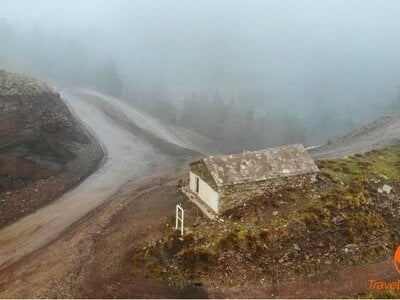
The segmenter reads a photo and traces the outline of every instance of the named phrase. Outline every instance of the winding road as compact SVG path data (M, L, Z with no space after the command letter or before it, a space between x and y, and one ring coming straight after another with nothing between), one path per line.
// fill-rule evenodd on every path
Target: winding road
M176 151L190 156L200 150L193 144L185 141L181 137L190 135L190 133L182 129L169 126L138 111L115 98L109 97L89 90L79 89L67 89L60 94L73 113L99 141L105 153L105 158L99 169L79 185L51 204L38 210L34 213L21 219L0 231L0 270L16 262L26 255L31 253L47 244L58 237L62 232L75 222L106 201L125 183L134 177L138 178L175 167L179 159L169 152ZM191 136L192 140L196 140L197 136ZM169 151L163 151L165 147Z
M81 276L83 260L94 257L90 246L96 238L87 237L92 225L98 222L97 216L84 218L89 213L104 203L112 207L102 213L112 215L113 208L121 204L124 196L135 197L157 185L155 177L139 178L173 169L183 163L185 158L189 159L208 148L209 142L202 137L183 129L171 126L153 118L114 98L86 89L69 88L62 91L62 97L73 113L97 139L106 154L100 168L79 185L51 204L5 228L0 231L0 293L4 297L23 297L32 296L42 286L42 291L37 295L53 295L46 290L45 283L52 288L61 290L59 295L66 297L65 290L52 281L60 265L68 265L61 275L57 282L65 283L67 292L70 285L76 288L77 282L86 285L85 277L91 279L94 274L110 272L109 264L100 267L106 270L100 273L95 261L86 266L86 275L69 282L70 271L77 267L76 276ZM315 148L310 151L315 158L338 157L366 151L400 141L400 113L395 113L390 116L382 118L343 137L337 139L321 147ZM332 295L349 294L362 290L364 286L345 286L345 293L341 282L348 282L348 278L354 277L353 268L342 272L335 286L319 277L310 281L313 285L318 280L316 284L322 287L311 294L308 282L299 282L298 295L320 297L325 286ZM156 191L151 201L148 194L142 195L142 200L134 199L134 211L141 215L136 205L142 205L142 221L149 219L148 209L154 212L154 207L160 206L160 198ZM115 240L110 232L110 252L105 252L108 258L112 252L122 257L126 247L125 240L119 236ZM149 228L139 224L135 230L132 224L126 225L127 220L121 220L121 227L116 222L115 232L123 233L138 230L138 236ZM366 267L356 274L378 274L390 264L389 260ZM281 286L279 296L286 297L294 296L291 282L289 287ZM78 238L70 240L67 229L75 223L80 224L83 230L77 230L71 235ZM72 247L78 247L82 240L85 241L80 249L71 252ZM168 179L159 180L158 185L169 184ZM270 291L260 290L260 296L270 295ZM98 253L102 265L104 261L103 253ZM21 259L35 252L32 259ZM110 201L114 196L122 193L116 201ZM126 233L128 243L132 243L132 237ZM80 220L88 223L84 226L76 221ZM87 250L86 256L80 253L81 249ZM235 290L234 295L246 296ZM89 285L88 295L94 294ZM118 260L117 267L124 263ZM363 283L367 281L360 278L359 282ZM122 288L117 281L117 289ZM115 244L123 246L113 248ZM166 187L161 187L160 194ZM99 244L103 247L108 243ZM55 268L49 273L51 267ZM52 243L59 237L63 237ZM40 249L46 250L34 252ZM338 294L334 291L342 291Z

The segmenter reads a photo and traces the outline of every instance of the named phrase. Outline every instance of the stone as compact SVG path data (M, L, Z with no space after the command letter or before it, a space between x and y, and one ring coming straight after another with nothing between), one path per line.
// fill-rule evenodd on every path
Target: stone
M344 221L344 218L340 215L333 217L332 222L336 224L340 223Z
M302 145L288 145L282 147L232 155L223 155L211 156L192 163L190 165L190 171L201 179L217 192L219 197L218 202L218 214L236 207L243 206L245 202L256 198L266 193L273 195L289 188L300 188L310 185L316 181L316 175L319 171L315 163ZM204 198L203 201L207 202Z
M382 194L383 192L384 191L380 188L376 191L378 191L378 193Z
M382 191L388 194L390 194L390 193L392 189L392 187L388 185L385 184L382 188Z
M358 248L356 244L347 244L344 249L344 251L345 253L352 252L356 251Z

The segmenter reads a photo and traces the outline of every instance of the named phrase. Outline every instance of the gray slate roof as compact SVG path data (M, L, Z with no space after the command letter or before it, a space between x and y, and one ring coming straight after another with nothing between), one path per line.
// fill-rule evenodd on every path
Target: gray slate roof
M314 161L307 152L302 144L296 144L294 145L289 145L263 150L251 152L245 152L240 154L211 156L202 160L209 170L215 182L219 186L238 184L248 182L261 181L275 178L295 175L315 173L319 171Z

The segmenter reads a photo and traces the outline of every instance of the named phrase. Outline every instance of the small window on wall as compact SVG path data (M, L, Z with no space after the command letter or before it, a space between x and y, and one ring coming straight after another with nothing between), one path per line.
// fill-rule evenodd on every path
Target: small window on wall
M199 179L200 178L196 177L196 193L199 193Z

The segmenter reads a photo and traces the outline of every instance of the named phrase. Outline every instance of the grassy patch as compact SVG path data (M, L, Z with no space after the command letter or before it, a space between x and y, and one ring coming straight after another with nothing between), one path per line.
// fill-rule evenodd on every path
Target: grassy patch
M298 276L308 276L337 269L347 265L360 264L374 260L393 251L400 238L400 199L399 194L400 168L400 146L394 146L386 149L346 158L333 160L323 160L316 162L321 170L317 184L298 190L285 191L275 195L266 194L260 198L249 200L245 206L230 211L219 220L213 221L190 221L190 207L187 225L190 233L182 238L171 229L165 232L161 242L150 246L152 251L145 253L141 250L142 264L155 259L162 269L171 268L175 271L168 274L168 279L174 281L201 280L210 284L229 284L236 285L241 283L265 281ZM151 268L156 269L157 276L167 278L154 265L150 264ZM381 190L384 185L389 185L392 189L389 194Z

